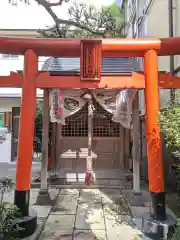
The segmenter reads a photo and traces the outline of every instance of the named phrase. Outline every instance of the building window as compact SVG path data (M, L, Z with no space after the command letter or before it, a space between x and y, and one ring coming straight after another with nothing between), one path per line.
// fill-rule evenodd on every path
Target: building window
M2 58L5 59L18 59L18 55L12 54L2 54Z

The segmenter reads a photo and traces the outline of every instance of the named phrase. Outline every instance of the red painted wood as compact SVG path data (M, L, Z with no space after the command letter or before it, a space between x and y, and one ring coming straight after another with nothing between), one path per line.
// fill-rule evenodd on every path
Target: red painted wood
M15 88L22 88L23 78L23 76L17 73L13 72L12 73L11 71L10 76L0 76L0 85L1 89L3 87L8 88L6 87Z
M23 54L27 49L31 49L36 52L38 56L73 57L80 57L80 43L82 39L59 39L27 38L16 38L0 37L0 53L15 54ZM174 38L167 38L155 39L151 38L141 39L102 39L102 56L107 57L107 56L112 57L124 57L122 56L131 57L139 57L139 56L143 57L146 51L150 49L154 49L157 50L158 54L162 56L169 55L176 55L180 54L180 47L179 49L180 41L180 37L176 37Z
M102 41L100 40L82 40L81 43L81 47L80 66L80 76L81 80L86 81L90 80L93 81L100 81L101 77L101 71L102 53Z
M19 136L18 143L18 154L17 158L16 179L16 190L21 191L25 191L30 189L31 181L31 172L33 152L34 125L35 118L36 104L36 85L35 83L38 70L38 59L36 54L31 50L25 51L24 62L24 71L22 91L21 109L20 118Z
M101 77L101 81L100 82L94 81L81 81L80 77L78 76L50 76L47 72L45 73L40 73L37 77L36 82L36 86L39 88L60 88L58 87L65 88L144 88L144 79L141 75L139 79L138 80L139 74L134 72L132 76L107 76Z
M146 138L147 146L148 166L148 170L149 188L151 192L164 192L164 179L163 171L162 148L162 143L160 133L160 127L158 123L158 116L160 109L159 93L158 82L158 59L156 51L150 49L145 55L144 61L145 81L145 91L146 113Z
M48 72L44 73L39 73L36 78L36 87L39 88L59 88L60 86L63 88L101 88L107 86L110 88L128 88L132 87L142 89L146 88L145 87L145 83L144 74L142 73L138 73L134 72L133 71L132 76L105 76L101 77L101 81L97 83L98 82L82 82L79 76L50 76ZM11 76L0 76L0 87L9 87L22 88L23 79L23 75L17 73L11 72ZM171 76L167 73L159 73L159 87L167 89L172 88L180 88L180 77L175 76Z

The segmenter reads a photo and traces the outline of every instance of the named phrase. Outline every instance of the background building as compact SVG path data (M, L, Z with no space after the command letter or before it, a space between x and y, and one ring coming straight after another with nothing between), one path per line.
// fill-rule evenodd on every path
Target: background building
M180 1L178 0L124 0L120 1L119 2L124 10L125 23L126 22L124 31L126 37L139 38L163 38L180 36ZM180 56L166 56L164 57L159 57L158 59L159 71L165 71L170 72L175 75L180 75ZM147 158L146 157L145 135L145 123L142 117L141 121L142 139L141 144L142 142L141 150L142 162L141 166L144 170L141 171L141 173L145 173L147 168L147 162L142 160ZM166 89L160 90L160 103L161 107L166 106L169 101L173 98L173 91L170 89ZM140 99L140 112L143 117L145 110L144 95L144 91L142 90L139 95ZM169 169L169 163L173 160L166 156L164 158L167 165L165 169ZM143 70L143 62L140 57L139 62L140 69ZM147 179L147 172L145 176Z
M4 143L0 145L0 151L3 152L0 161L7 162L15 160L17 155L17 144L18 138L19 120L21 100L21 89L15 88L0 88L0 127L7 127L9 133ZM23 70L24 58L23 56L14 55L0 54L0 75L5 76L10 75L10 72L13 71L15 72L19 70L21 71ZM36 29L0 29L0 36L9 37L40 37ZM43 90L37 89L37 99L42 98L43 94ZM45 59L45 57L39 58L39 69L41 69Z

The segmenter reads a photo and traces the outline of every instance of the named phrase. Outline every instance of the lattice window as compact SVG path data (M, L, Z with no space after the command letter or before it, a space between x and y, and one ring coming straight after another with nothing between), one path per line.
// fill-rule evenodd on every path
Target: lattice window
M111 120L112 116L111 114L106 111L94 100L93 104L95 108L93 120L93 136L96 137L119 137L120 135L120 129L119 124L114 122ZM67 137L84 137L88 136L88 108L87 103L82 109L73 115L70 116L66 118L66 123L67 124L62 127L62 136Z

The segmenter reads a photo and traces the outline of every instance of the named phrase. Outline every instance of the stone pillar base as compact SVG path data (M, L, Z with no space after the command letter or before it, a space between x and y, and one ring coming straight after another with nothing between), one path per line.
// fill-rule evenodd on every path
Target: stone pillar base
M49 206L51 206L53 202L50 197L48 190L40 190L39 194L36 201L36 205Z
M167 214L167 217L165 221L158 221L153 219L150 213L146 213L142 216L137 218L135 218L135 222L138 228L143 232L145 236L149 237L150 239L157 240L166 240L171 239L170 237L172 236L175 231L176 224L176 220L175 217Z

